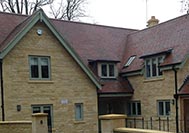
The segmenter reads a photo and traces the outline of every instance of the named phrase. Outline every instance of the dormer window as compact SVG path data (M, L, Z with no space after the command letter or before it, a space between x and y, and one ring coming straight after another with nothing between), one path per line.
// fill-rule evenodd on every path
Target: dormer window
M144 59L145 63L145 74L146 78L159 77L163 75L162 71L160 71L160 66L159 68L160 64L162 64L164 61L165 57L172 53L172 50L174 49L171 48L164 51L162 51L155 53L149 54L141 56L140 59Z
M99 71L98 72L100 77L103 78L116 78L116 72L115 63L99 63L99 68L98 66L99 70L98 68Z
M145 70L146 76L147 78L154 77L162 76L162 72L160 70L159 66L162 62L163 64L164 56L157 56L159 57L154 57L146 59L145 60Z

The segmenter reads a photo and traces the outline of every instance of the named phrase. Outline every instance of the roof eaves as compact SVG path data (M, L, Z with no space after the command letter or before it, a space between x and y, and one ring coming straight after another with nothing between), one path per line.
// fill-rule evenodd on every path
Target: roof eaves
M173 49L171 47L170 49L163 51L162 51L155 53L144 55L140 56L139 58L141 59L150 57L154 56L163 55L167 55L171 54L171 53Z
M82 69L88 76L97 87L99 89L101 89L101 85L100 83L89 68L85 65L79 56L69 44L56 29L54 25L49 21L50 20L46 18L48 18L45 14L41 17L43 17L43 20L48 27L51 31L57 38L61 43L63 46L74 59L80 66Z
M189 54L187 54L184 59L180 62L179 68L183 68L189 58Z
M178 90L180 92L183 88L185 84L189 81L189 75L187 75L187 76L183 82L181 86Z
M170 70L174 69L173 68L173 67L177 69L180 69L181 68L183 63L182 62L178 62L176 63L169 64L163 65L161 65L159 66L161 71Z
M7 47L4 47L0 54L0 59L3 59L16 44L20 41L23 37L34 25L38 21L39 17L38 19L39 14L42 14L39 12L37 13L36 13L28 18L29 19L30 19L25 26L23 26L15 36L10 40L6 46Z
M108 93L98 93L99 97L129 97L133 96L133 92L112 92Z
M120 61L119 60L115 60L103 59L91 60L93 59L88 59L88 62L92 62L90 63L95 62L102 62L100 63L105 62L107 62L112 63L110 62L115 63L119 63Z

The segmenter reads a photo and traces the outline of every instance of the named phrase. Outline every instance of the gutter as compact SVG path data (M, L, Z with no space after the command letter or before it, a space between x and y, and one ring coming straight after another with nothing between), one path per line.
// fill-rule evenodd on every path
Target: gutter
M1 80L0 78L1 88L1 102L2 116L2 121L5 121L5 116L4 103L4 92L3 79L3 67L2 63L3 65L3 61L4 60L0 59L0 76Z

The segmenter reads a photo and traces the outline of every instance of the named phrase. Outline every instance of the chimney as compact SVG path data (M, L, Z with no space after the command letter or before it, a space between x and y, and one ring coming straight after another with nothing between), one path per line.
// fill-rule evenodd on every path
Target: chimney
M156 16L151 16L151 19L146 22L148 23L147 27L151 27L157 25L159 22L159 20L154 17Z

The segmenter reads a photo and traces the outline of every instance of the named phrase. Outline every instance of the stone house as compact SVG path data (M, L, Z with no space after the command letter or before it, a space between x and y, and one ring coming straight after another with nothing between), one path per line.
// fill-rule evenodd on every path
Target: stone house
M88 68L83 63L80 58L57 31L42 10L40 10L29 17L12 14L0 13L0 27L1 31L0 35L1 47L1 99L1 120L11 121L24 120L30 120L32 113L37 113L41 112L48 113L48 122L49 132L72 132L76 133L87 132L91 132L95 133L98 131L97 94L97 90L101 88L100 84Z
M189 48L189 41L188 37L189 33L189 28L188 14L154 26L153 25L158 20L153 17L149 22L149 27L143 30L128 29L98 25L50 19L48 19L41 9L31 16L26 16L4 13L0 13L0 57L1 61L0 65L1 75L1 104L2 108L0 112L2 120L29 120L31 113L41 112L45 112L49 114L48 121L49 129L59 132L93 132L97 132L98 128L98 115L114 113L123 114L127 114L128 118L144 119L147 120L151 118L154 120L160 119L164 120L169 119L169 131L178 131L189 132L188 122L189 116L189 91L188 84L189 62L188 58Z

